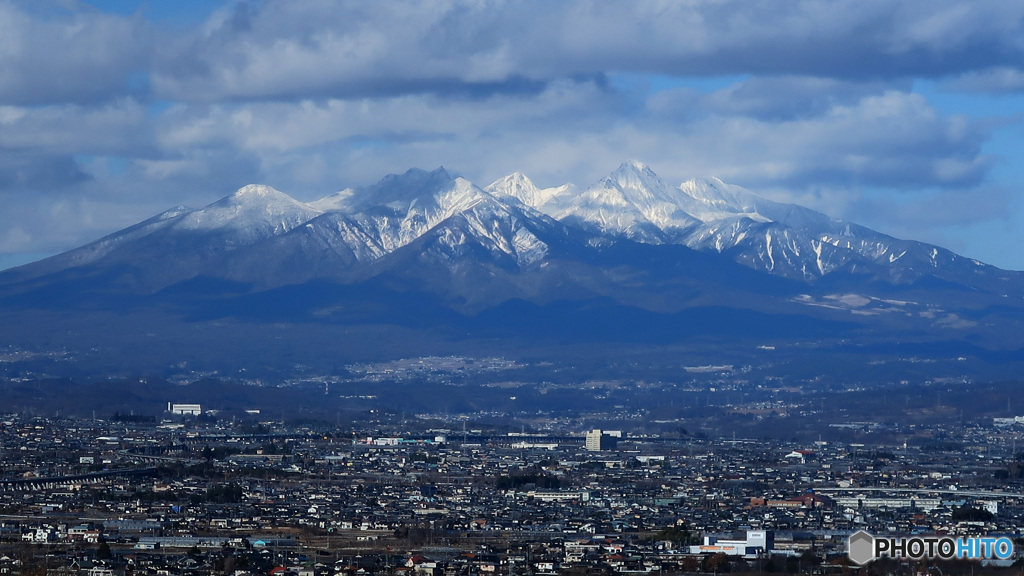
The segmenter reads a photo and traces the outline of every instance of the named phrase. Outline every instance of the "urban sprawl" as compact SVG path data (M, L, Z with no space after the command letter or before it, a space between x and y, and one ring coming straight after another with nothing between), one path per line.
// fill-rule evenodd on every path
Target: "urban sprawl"
M640 573L959 574L1019 570L1020 528L1024 515L1024 463L1016 448L1024 418L936 425L936 437L956 438L955 445L873 445L823 440L802 443L686 433L650 434L595 429L538 432L499 430L454 417L445 422L368 415L359 426L263 421L255 409L244 418L219 418L195 404L170 404L159 418L122 414L86 420L9 414L0 419L0 574L154 575L257 574L308 576L375 574L450 576L490 574L635 574ZM1012 558L989 562L886 558L860 566L848 559L848 538L859 530L874 534L1008 537L1017 544Z

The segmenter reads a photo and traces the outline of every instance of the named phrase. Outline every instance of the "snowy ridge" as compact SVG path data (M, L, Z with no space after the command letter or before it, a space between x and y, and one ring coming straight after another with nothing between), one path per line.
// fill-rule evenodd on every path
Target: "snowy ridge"
M269 187L249 186L200 210L186 214L175 224L175 228L199 231L234 231L234 242L250 244L279 237L284 241L335 254L343 262L373 262L410 244L436 230L435 248L444 247L446 260L466 255L463 246L471 243L488 251L508 258L518 266L528 266L542 259L548 247L499 199L462 178L453 178L442 168L431 172L413 169L401 175L387 176L375 185L357 189L349 189L309 203L303 203ZM297 234L303 239L290 240Z
M63 268L83 266L99 260L125 245L171 226L182 217L192 212L190 208L179 205L144 221L114 233L74 250L69 251L41 261L37 265L36 275L58 270Z
M811 280L842 270L869 271L890 281L910 281L944 266L959 266L965 260L948 251L915 242L899 240L857 225L841 221L804 207L767 200L741 187L725 183L715 178L689 180L672 189L643 163L629 161L599 182L579 193L568 186L540 190L519 173L497 181L486 189L492 193L512 196L567 224L583 226L607 235L614 235L649 244L676 243L698 250L732 254L734 260L755 269L796 279Z
M522 173L509 174L483 189L440 168L429 172L417 169L384 177L375 185L343 190L312 202L304 203L268 186L251 185L196 211L181 206L83 247L42 262L37 271L89 264L104 259L129 263L173 246L189 252L177 265L185 275L187 266L200 266L200 273L217 272L223 264L217 255L246 249L248 260L231 273L240 279L264 260L289 262L289 249L325 255L315 268L341 274L350 266L378 261L416 243L435 261L451 263L471 258L514 270L538 266L551 256L551 246L543 239L577 237L592 249L624 239L652 245L677 244L702 252L717 253L753 269L808 282L842 271L891 282L911 282L926 275L955 278L957 274L985 272L998 276L1001 271L926 244L896 239L797 205L774 202L715 178L688 180L673 188L641 162L629 161L583 191L570 184L541 189Z
M395 190L393 180L383 183L389 189L382 191L370 189L360 192L364 196L373 197L377 191L383 199L391 201L383 205L374 206L364 201L356 206L367 206L364 210L352 215L353 219L365 230L376 238L385 251L392 252L413 242L442 223L458 215L465 215L477 212L477 208L483 205L489 206L491 218L495 215L496 206L500 204L496 199L465 179L447 177L447 181L434 172L429 186L420 186L417 195L405 195ZM482 238L494 233L487 230L485 224L479 223L476 231ZM503 244L495 238L490 238L499 245Z
M341 212L345 211L348 201L355 192L352 188L348 188L341 191L312 202L308 203L309 206L322 212Z
M688 180L679 185L678 189L682 194L677 200L681 208L705 223L737 216L744 216L755 221L770 221L770 218L760 213L759 208L769 201L757 197L745 189L727 184L716 178Z

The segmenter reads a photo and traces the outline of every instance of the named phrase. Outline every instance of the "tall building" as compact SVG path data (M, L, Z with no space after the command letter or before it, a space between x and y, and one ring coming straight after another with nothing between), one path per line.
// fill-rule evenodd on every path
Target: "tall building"
M585 440L585 446L586 450L591 451L612 450L616 447L618 437L599 429L595 429L586 433Z

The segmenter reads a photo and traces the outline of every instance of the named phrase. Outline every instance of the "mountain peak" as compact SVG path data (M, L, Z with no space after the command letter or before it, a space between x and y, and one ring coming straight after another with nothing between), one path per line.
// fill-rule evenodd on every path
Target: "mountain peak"
M525 205L547 213L551 213L549 204L556 204L575 194L575 187L569 184L553 188L540 189L526 176L520 172L515 172L493 182L484 188L486 192L498 198L507 197L512 197Z
M653 174L653 172L645 163L635 160L627 160L619 166L615 172L633 172L644 173L648 172Z
M512 197L529 206L536 206L538 199L538 194L539 190L533 182L521 172L515 172L493 182L484 188L485 191L497 197Z
M419 168L412 168L401 174L392 174L385 176L378 182L378 186L394 184L403 184L405 185L417 183L440 182L444 183L449 182L453 179L443 166L439 167L429 172Z
M533 182L523 173L518 171L512 173L501 179L501 181L513 182L518 183L525 185L534 186Z
M286 199L295 200L286 194L268 185L250 184L239 189L228 197L229 199L240 200L247 200Z
M176 222L175 226L189 230L214 229L245 231L243 236L260 237L264 234L273 234L282 233L320 214L321 211L269 186L252 184L242 187L234 193L199 210L186 213Z
M669 187L657 174L646 165L638 161L630 160L623 163L613 172L602 181L606 183L613 183L624 189L645 190L657 196Z
M646 165L633 159L623 163L613 172L593 186L591 190L609 189L617 191L616 195L621 194L622 199L643 211L647 211L653 203L662 202L673 203L675 195L671 187Z
M449 187L455 179L441 166L430 172L417 168L411 169L402 174L390 174L380 179L376 184L356 189L348 199L348 207L359 212L372 206L392 204L396 202L406 204L420 198L433 195Z
M519 189L532 190L537 190L536 186L526 175L521 172L515 172L496 180L484 188L486 190L508 195L510 191Z
M254 184L249 184L238 189L233 195L238 196L265 196L280 192L268 185Z
M269 213L276 213L291 212L297 210L305 211L310 210L309 206L293 198L287 194L267 185L250 184L239 189L232 194L204 208L203 211L220 208L265 210Z
M647 165L641 162L634 160L627 160L620 165L610 176L621 181L638 180L650 181L653 180L661 182L660 177Z

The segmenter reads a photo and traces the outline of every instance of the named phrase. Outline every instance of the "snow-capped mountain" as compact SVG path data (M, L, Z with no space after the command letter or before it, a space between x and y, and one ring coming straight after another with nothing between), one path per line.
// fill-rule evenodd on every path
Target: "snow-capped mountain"
M267 186L250 185L197 211L179 207L78 249L7 273L7 277L21 280L102 262L134 266L140 289L156 290L197 275L213 275L269 287L322 277L344 279L367 276L371 271L357 269L389 256L421 239L430 246L427 256L441 261L484 257L504 268L525 270L550 258L549 238L559 238L582 249L595 249L624 240L652 245L672 244L717 254L755 270L782 277L814 282L836 274L854 274L873 281L906 284L930 275L947 281L1007 280L1016 276L934 246L894 238L796 205L774 202L716 179L689 180L673 188L640 162L626 162L605 178L583 190L571 185L540 189L524 174L512 174L481 188L440 168L431 172L415 169L400 175L388 175L375 185L344 191L307 204ZM150 272L146 262L161 260L166 264ZM310 262L292 257L299 252Z
M626 162L605 178L583 190L571 185L540 189L526 176L517 172L481 188L440 168L430 172L416 169L385 177L375 185L344 191L307 204L267 186L250 185L197 211L179 207L78 249L7 273L6 277L24 280L61 270L104 262L135 267L139 289L156 290L197 275L215 275L267 287L318 278L351 279L373 273L359 268L378 261L421 239L429 239L429 257L441 260L484 257L504 268L524 270L552 256L547 238L560 238L587 250L624 240L652 245L672 244L717 254L755 270L782 277L814 282L836 274L853 274L869 280L906 285L928 275L948 281L1007 280L1016 276L934 246L894 238L796 205L774 202L716 179L689 180L673 188L640 162ZM146 262L163 260L166 265L148 271Z
M548 341L573 346L596 339L662 344L711 335L744 345L781 338L847 341L849 335L881 341L953 341L1024 349L1024 274L997 269L931 245L895 238L795 205L774 202L716 179L689 180L673 187L639 162L628 162L589 187L540 188L517 172L482 188L441 168L387 176L370 186L349 189L306 203L266 186L248 186L199 210L177 207L72 251L0 273L0 336L11 342L35 333L42 342L68 342L69 347L113 337L101 327L115 325L124 338L109 346L136 346L164 327L172 334L204 321L243 342L264 327L283 323L339 327L334 336L357 348L364 345L350 326L390 326L408 343L477 337L493 343ZM324 353L341 344L324 342ZM241 320L235 329L221 319Z

